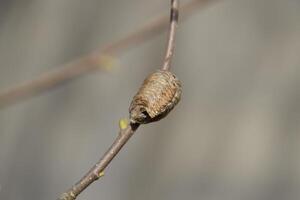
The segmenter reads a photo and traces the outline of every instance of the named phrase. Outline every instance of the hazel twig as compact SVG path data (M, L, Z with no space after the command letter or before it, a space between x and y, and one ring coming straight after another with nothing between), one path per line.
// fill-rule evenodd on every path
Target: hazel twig
M127 142L137 129L140 126L137 124L127 124L125 125L123 121L123 125L121 127L120 125L120 130L119 134L112 145L99 161L92 167L88 173L84 176L71 188L60 196L58 200L75 200L79 194L83 191L92 183L97 180L104 175L104 170Z
M141 124L133 122L132 115L130 115L131 117L129 125L124 119L119 122L120 132L118 136L114 142L108 150L103 156L76 184L68 190L62 194L58 200L75 200L79 194L83 191L92 183L97 180L104 175L104 170L127 142ZM168 43L167 51L168 59L169 61L173 55L174 43L174 24L176 25L178 18L178 0L171 0L171 7L170 28L169 41L172 36L172 41ZM177 16L173 15L175 11L177 14ZM172 50L169 56L168 51ZM161 68L164 70L164 67Z
M8 106L27 98L29 98L47 91L71 80L75 79L84 75L100 69L106 65L102 58L108 55L114 55L116 56L124 52L130 48L134 47L157 35L163 31L168 23L168 16L161 16L152 21L130 34L102 48L101 50L95 51L85 56L79 58L64 65L53 71L47 72L38 77L18 85L8 88L0 92L0 108ZM189 16L204 4L213 0L192 0L181 7L181 11L183 14L183 19ZM173 35L170 40L172 44ZM172 51L172 45L171 47L169 55ZM166 62L165 69L168 65Z

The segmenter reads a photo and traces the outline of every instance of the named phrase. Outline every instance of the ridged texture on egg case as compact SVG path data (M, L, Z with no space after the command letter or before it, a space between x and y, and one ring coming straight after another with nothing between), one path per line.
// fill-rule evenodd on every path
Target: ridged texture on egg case
M134 97L132 101L129 109L130 113L130 119L132 123L138 123L143 124L159 120L167 115L175 106L180 100L182 90L181 89L181 84L178 78L174 74L169 71L163 70L158 70L151 74L144 80L143 84L136 95Z

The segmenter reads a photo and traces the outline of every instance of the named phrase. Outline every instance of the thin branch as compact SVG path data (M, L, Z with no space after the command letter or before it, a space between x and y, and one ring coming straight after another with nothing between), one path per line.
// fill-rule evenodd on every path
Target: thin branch
M175 46L175 35L178 22L179 12L179 1L177 0L171 0L171 4L170 21L170 25L169 30L168 41L165 58L163 67L161 68L164 70L169 70L171 66L171 62L173 57Z
M27 98L29 98L58 86L61 84L79 77L85 74L92 72L101 68L101 67L105 67L106 62L102 58L107 55L116 55L121 53L157 35L163 31L168 23L168 16L161 16L132 33L113 43L108 45L100 50L96 51L60 67L56 70L43 74L38 77L0 92L0 108L7 106ZM187 3L180 8L183 13L183 18L187 17L206 3L213 0L192 0L188 3ZM172 54L172 44L170 47L170 54ZM170 43L173 44L172 40L173 36L171 36Z
M97 180L102 176L104 175L104 170L127 142L137 129L140 126L137 124L128 124L124 129L120 128L120 132L118 136L115 140L114 142L108 150L103 156L86 175L71 188L66 192L62 194L60 198L57 200L75 200L79 194L83 191L92 183Z
M92 183L100 178L104 173L105 168L107 167L112 160L118 153L121 149L124 146L140 125L139 123L131 123L124 126L124 122L120 121L120 133L106 153L103 156L90 170L90 171L86 173L80 181L79 181L71 188L66 192L62 194L58 200L75 200L79 194L83 191ZM171 0L171 10L170 25L170 29L169 40L167 48L167 60L165 60L164 64L168 63L161 68L164 70L169 70L170 66L170 61L173 55L174 48L174 44L175 26L177 26L178 16L179 11L178 6L179 0Z

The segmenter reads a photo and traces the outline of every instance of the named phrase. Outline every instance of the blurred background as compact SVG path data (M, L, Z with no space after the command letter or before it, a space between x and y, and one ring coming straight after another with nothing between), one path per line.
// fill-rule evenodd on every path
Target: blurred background
M300 55L300 0L220 0L205 6L179 25L173 69L183 83L183 99L171 114L160 122L142 126L108 168L105 176L82 193L79 199L132 200L142 199L147 200L251 200L295 200L300 198ZM146 75L153 71L161 65L166 43L166 32L123 53L118 59L118 65L107 71L101 71L87 75L33 98L23 101L0 110L0 200L54 200L81 177L107 149L117 135L119 118L128 117L129 103ZM56 69L62 64L77 58L114 41L135 30L160 15L169 13L169 1L107 0L1 0L0 5L0 91L9 87L37 77L41 74ZM188 1L181 0L181 5Z

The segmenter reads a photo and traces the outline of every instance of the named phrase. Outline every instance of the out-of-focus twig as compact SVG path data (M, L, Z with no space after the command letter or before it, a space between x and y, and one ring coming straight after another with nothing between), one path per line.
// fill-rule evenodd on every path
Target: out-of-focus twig
M112 43L97 51L91 53L67 64L63 66L59 67L59 69L43 74L36 78L12 87L0 92L0 108L7 106L27 98L29 98L53 88L61 84L79 77L83 75L99 69L106 66L106 62L101 59L107 55L117 55L157 35L167 28L168 20L169 16L161 16L132 33L117 41ZM183 14L183 19L191 15L195 11L209 2L214 0L191 0L191 1L180 7Z

